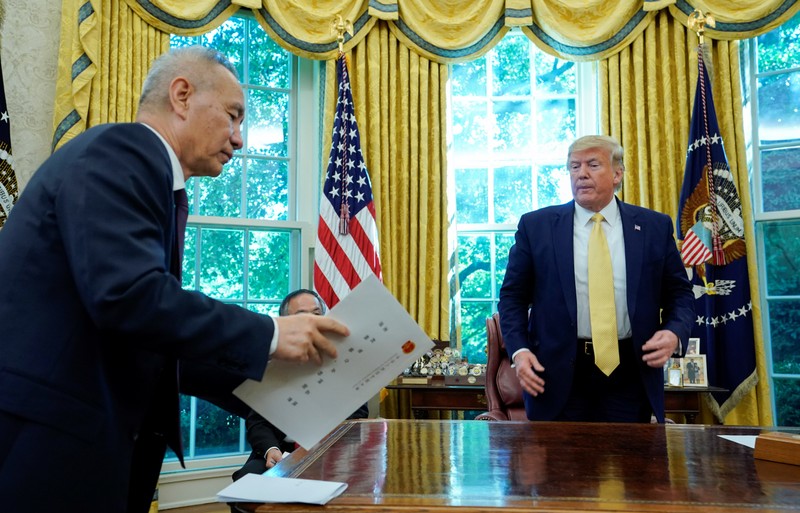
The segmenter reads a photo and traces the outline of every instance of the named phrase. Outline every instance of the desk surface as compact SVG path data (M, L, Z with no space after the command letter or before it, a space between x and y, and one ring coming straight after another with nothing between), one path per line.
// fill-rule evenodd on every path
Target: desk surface
M278 511L397 512L430 512L457 511L474 513L498 506L506 511L690 512L800 511L800 467L753 459L753 450L717 435L756 435L760 428L713 426L523 422L370 420L346 422L310 452L300 449L282 461L268 475L348 482L345 493L324 506L238 504L241 511L262 513Z

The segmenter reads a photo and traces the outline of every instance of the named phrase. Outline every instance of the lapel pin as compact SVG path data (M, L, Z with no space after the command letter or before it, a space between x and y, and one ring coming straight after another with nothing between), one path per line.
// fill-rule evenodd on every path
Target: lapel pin
M637 224L634 224L634 230L637 231L641 231L641 226Z

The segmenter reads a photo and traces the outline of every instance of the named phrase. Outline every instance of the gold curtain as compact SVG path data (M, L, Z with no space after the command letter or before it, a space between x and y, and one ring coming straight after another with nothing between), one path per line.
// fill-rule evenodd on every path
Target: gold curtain
M377 222L381 232L381 259L385 285L431 338L448 340L448 319L446 185L446 150L445 139L447 66L430 61L407 48L397 39L384 21L378 21L374 29L347 55L356 114L361 134L362 146L372 182L376 208ZM323 147L330 148L332 122L335 108L336 80L335 60L326 62L326 105Z
M600 84L601 132L618 137L626 151L626 169L621 196L625 201L657 210L676 218L684 171L686 149L697 75L697 36L666 13L662 11L640 36L620 52L600 62L599 72ZM731 171L735 177L744 212L755 335L758 384L753 387L755 376L743 390L744 398L732 412L717 412L729 424L768 425L772 423L758 295L755 244L745 148L739 64L738 42L712 41L710 61L713 93L719 122ZM704 407L701 417L704 422L714 422L710 403Z
M103 123L132 121L135 116L142 82L153 60L169 48L169 35L148 24L124 3L112 0L64 0L62 11L61 32L55 102L53 150L91 126Z

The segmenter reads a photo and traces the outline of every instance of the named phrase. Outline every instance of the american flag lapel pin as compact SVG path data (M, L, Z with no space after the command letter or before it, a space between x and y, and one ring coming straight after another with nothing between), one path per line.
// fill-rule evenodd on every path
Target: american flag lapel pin
M641 231L641 226L637 224L634 224L634 230L637 231Z

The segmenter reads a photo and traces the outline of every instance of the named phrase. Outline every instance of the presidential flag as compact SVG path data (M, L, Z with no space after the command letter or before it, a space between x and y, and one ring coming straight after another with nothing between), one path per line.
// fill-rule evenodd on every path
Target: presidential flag
M0 64L0 229L2 228L11 210L19 195L17 180L14 167L14 161L12 156L10 132L10 120L7 107L3 82L2 77L2 67Z
M741 202L728 163L715 112L711 88L701 46L698 55L698 75L677 227L681 255L690 277L694 291L696 315L692 336L700 339L700 350L707 355L709 385L724 388L727 392L712 394L711 410L720 422L757 383L752 305L746 255L744 221Z
M337 64L338 96L334 121L331 147L324 185L321 194L318 234L315 251L314 287L331 308L369 275L374 274L381 280L381 268L375 210L370 181L361 149L358 127L356 121L345 55L340 53Z

